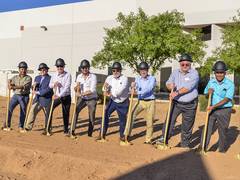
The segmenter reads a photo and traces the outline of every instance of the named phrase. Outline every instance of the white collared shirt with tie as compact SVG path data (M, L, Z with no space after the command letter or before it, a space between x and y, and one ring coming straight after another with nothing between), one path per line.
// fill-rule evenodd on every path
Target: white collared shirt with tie
M97 79L95 74L90 73L86 79L84 78L83 74L80 74L77 76L76 83L80 83L80 85L81 93L85 93L87 91L91 91L92 94L87 96L83 96L83 99L90 99L97 98L97 93L96 89L97 83Z
M105 81L109 86L109 89L112 95L111 98L114 102L119 103L121 103L125 101L129 96L128 78L126 76L122 75L119 76L121 77L116 78L112 75L109 75Z
M60 83L60 87L58 87L56 91L56 95L60 97L64 97L70 95L71 93L71 83L72 79L71 74L65 71L64 72L63 74L56 73L51 76L51 81L50 79L49 87L52 88L54 87L54 83L58 82Z

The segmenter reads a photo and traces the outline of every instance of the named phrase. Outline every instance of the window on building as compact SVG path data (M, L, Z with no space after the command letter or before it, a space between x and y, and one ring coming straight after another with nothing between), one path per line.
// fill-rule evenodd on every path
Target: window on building
M234 94L235 98L234 97L235 104L240 104L240 95L239 97L240 93L240 74L238 73L234 73L234 78L235 92Z
M108 75L112 75L112 69L109 65L108 70Z
M208 83L210 79L210 74L208 74L204 75L204 76L199 73L199 78L198 90L199 94L204 94L204 90ZM195 69L199 72L199 68L197 68Z
M172 72L172 67L163 67L162 69L161 67L160 74L160 92L168 92L168 91L165 84L166 84L166 82L169 78L169 77Z
M202 35L202 40L205 41L211 40L211 28L212 30L211 25L208 26L204 27L201 29Z

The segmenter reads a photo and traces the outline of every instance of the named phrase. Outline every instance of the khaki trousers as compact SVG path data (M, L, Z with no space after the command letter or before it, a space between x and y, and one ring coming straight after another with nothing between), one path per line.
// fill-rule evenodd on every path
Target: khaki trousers
M33 127L33 125L35 121L37 115L40 110L41 112L42 108L46 118L46 109L39 104L39 102L34 102L36 103L32 104L27 120L25 124L25 128L29 130L31 130Z
M146 141L148 141L152 140L153 130L153 125L155 110L155 100L148 101L138 100L138 101L135 105L132 112L131 116L130 121L127 122L124 133L125 136L130 136L132 131L134 122L139 113L140 113L145 110L146 129Z

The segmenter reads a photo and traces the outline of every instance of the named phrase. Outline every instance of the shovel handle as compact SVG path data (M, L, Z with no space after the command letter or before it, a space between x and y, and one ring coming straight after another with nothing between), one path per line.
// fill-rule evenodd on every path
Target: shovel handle
M172 103L172 98L169 98L169 103L167 116L165 128L164 135L164 145L166 145L167 137L168 130L169 126L170 118ZM172 87L171 94L173 92L173 88Z
M202 151L206 152L205 151L205 149L206 139L208 126L209 116L210 111L208 109L206 113L206 118L204 128L203 140L202 147ZM208 106L206 107L210 107L212 98L212 93L209 94L208 102Z
M101 130L101 134L100 135L102 140L103 138L104 125L105 121L105 114L106 100L106 96L104 92L107 90L104 88L103 89L103 102L102 115L102 119Z

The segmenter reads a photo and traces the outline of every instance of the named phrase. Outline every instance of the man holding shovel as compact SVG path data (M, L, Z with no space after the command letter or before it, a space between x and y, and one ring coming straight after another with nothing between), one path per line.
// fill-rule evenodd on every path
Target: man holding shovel
M155 102L154 89L156 85L156 79L155 77L148 74L149 66L146 62L141 62L138 66L138 68L140 76L135 79L135 83L134 81L131 85L131 89L135 89L138 96L138 101L134 108L132 112L129 112L133 114L129 120L131 121L127 123L124 134L125 136L125 140L128 141L128 137L130 136L132 130L133 124L136 119L137 115L144 110L145 110L145 116L147 129L146 132L145 144L151 144L152 142L153 129L153 125L155 110Z
M61 104L62 105L63 123L64 127L63 130L65 135L69 135L68 134L69 114L71 105L71 80L72 82L71 74L65 71L65 62L62 58L58 58L56 61L55 65L57 69L57 71L51 78L49 85L49 87L55 89L55 92L53 96L53 104L47 107L47 115L46 122L47 126L46 131L44 134L49 135L51 135L52 116L53 112L54 109Z
M20 105L20 118L18 127L19 127L20 132L22 132L24 127L24 123L26 114L27 106L29 100L29 96L32 82L32 78L28 75L27 74L27 70L28 66L26 62L25 61L21 61L18 66L19 70L19 74L14 76L9 80L8 87L9 89L13 90L14 94L10 101L8 113L8 118L3 129L7 131L10 130L11 126L11 119L13 111L18 104Z
M40 75L36 76L33 85L33 95L35 95L35 97L31 106L30 110L29 115L26 122L25 123L25 132L32 130L33 125L35 121L37 115L42 109L45 115L45 118L47 118L46 113L47 107L50 105L53 92L52 88L49 87L49 85L51 77L48 73L48 71L49 67L44 63L41 63L38 68L39 72L40 70ZM46 122L45 124L45 129L46 127Z
M124 131L126 122L127 112L128 114L129 101L128 96L129 98L128 92L129 94L128 78L121 73L122 71L122 67L120 63L118 62L114 62L112 66L112 73L114 73L106 78L108 79L106 79L103 87L105 95L106 96L110 97L110 99L106 107L105 112L104 125L101 129L103 136L103 137L100 136L96 141L100 141L105 138L107 131L109 123L109 119L111 115L116 110L119 118L120 132L120 144L125 141L124 135Z
M209 144L213 129L217 121L218 135L219 133L218 147L218 151L222 153L225 153L227 149L227 134L228 128L230 121L233 104L232 99L233 101L234 91L234 84L231 80L226 77L227 66L226 65L223 61L218 61L214 64L213 69L216 78L212 78L208 83L204 91L204 94L212 94L212 98L211 103L211 105L206 109L210 111L209 115L208 126L203 128L207 128L206 138L205 136L206 141L204 147L205 147L204 151L207 150L208 144ZM203 136L201 139L201 144L198 149L198 151L202 151Z
M181 135L181 142L180 146L184 148L188 148L190 143L192 132L193 127L198 103L198 88L199 76L196 70L191 68L192 59L189 54L182 54L179 61L180 68L172 72L169 79L166 83L167 88L171 91L170 95L170 99L172 99L172 107L170 112L170 116L168 129L164 129L166 128L166 122L163 129L163 134L167 131L166 144L168 143L168 139L171 137L177 117L182 113L183 120L182 118ZM160 138L158 143L164 143L164 136L162 135Z
M92 137L93 130L94 128L95 116L97 101L97 90L96 92L97 79L95 74L90 73L90 64L88 60L84 59L83 61L82 59L80 66L81 70L81 74L78 75L76 82L77 84L75 88L76 93L79 97L77 101L75 114L73 116L73 120L72 120L70 136L75 137L75 130L78 117L79 114L83 108L87 106L88 107L89 117L88 136Z

